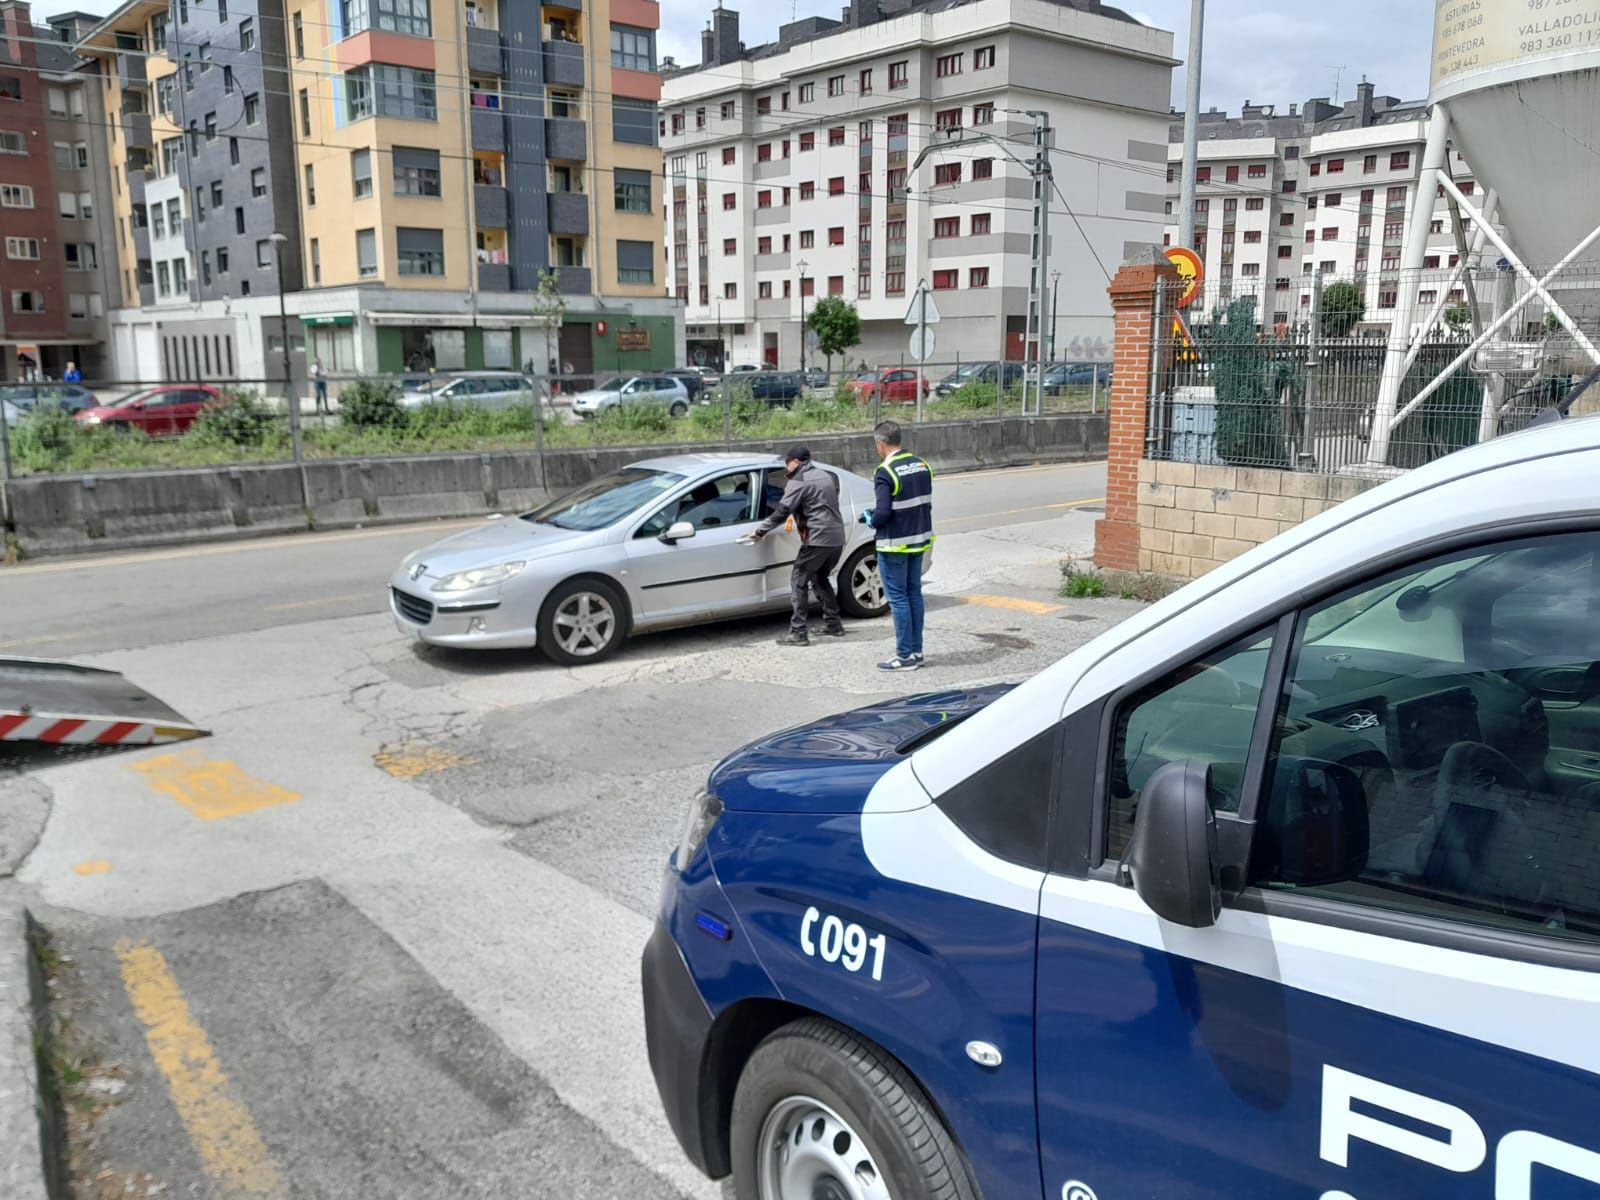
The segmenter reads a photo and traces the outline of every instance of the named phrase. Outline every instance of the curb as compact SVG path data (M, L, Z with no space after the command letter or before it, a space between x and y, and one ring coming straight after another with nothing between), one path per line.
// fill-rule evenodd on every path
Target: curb
M43 1148L45 1101L41 1094L34 1040L36 1006L42 999L42 982L37 976L27 938L29 915L21 904L0 896L0 1195L10 1200L48 1200L51 1193L46 1180Z

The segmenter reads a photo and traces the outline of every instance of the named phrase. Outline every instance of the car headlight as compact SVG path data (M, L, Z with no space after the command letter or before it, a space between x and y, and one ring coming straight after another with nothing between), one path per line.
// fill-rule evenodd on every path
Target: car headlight
M87 415L81 418L81 423L85 425L98 425L102 423L102 417L95 415Z
M521 560L454 573L445 577L432 587L431 591L446 593L461 592L502 583L514 577L522 571L526 564Z
M722 802L708 791L703 791L694 798L689 807L682 836L674 858L675 869L682 872L704 841L723 810Z

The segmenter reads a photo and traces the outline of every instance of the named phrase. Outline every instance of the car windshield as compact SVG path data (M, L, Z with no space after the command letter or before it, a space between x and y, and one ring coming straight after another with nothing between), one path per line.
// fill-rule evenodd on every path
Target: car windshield
M594 386L591 391L604 392L620 392L627 383L631 382L632 377L617 377Z
M122 407L130 405L137 400L150 398L152 394L147 388L127 393L111 402L110 407Z
M989 368L991 364L981 362L968 364L957 369L953 374L953 378L969 379L981 375Z
M605 528L649 503L682 481L684 477L674 473L635 467L626 468L598 478L534 511L523 515L524 520L570 530L590 531Z

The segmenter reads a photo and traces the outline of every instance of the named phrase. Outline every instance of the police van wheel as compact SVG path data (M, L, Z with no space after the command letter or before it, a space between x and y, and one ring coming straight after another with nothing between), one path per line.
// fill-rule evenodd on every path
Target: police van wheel
M845 613L856 619L881 617L888 611L889 607L878 566L875 550L870 545L856 552L846 563L839 575L838 590L841 606Z
M958 1149L917 1084L901 1066L838 1026L818 1019L805 1019L779 1029L753 1052L741 1075L734 1099L731 1138L734 1190L739 1200L976 1200L978 1195Z

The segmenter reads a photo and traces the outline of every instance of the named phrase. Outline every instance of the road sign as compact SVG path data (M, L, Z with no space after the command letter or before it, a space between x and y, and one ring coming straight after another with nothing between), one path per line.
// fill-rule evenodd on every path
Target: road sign
M1176 303L1176 307L1180 309L1187 307L1199 296L1204 279L1204 262L1195 251L1184 247L1171 247L1164 252L1177 270L1180 278L1185 281L1185 286Z
M904 320L905 324L909 326L933 325L939 323L942 319L927 284L921 283L913 295Z
M909 353L912 358L920 362L925 361L933 355L936 343L935 330L930 326L920 326L911 333L909 341Z
M818 333L813 329L808 328L805 333L804 340L805 346L808 352L815 352L819 349L820 343L820 339Z

